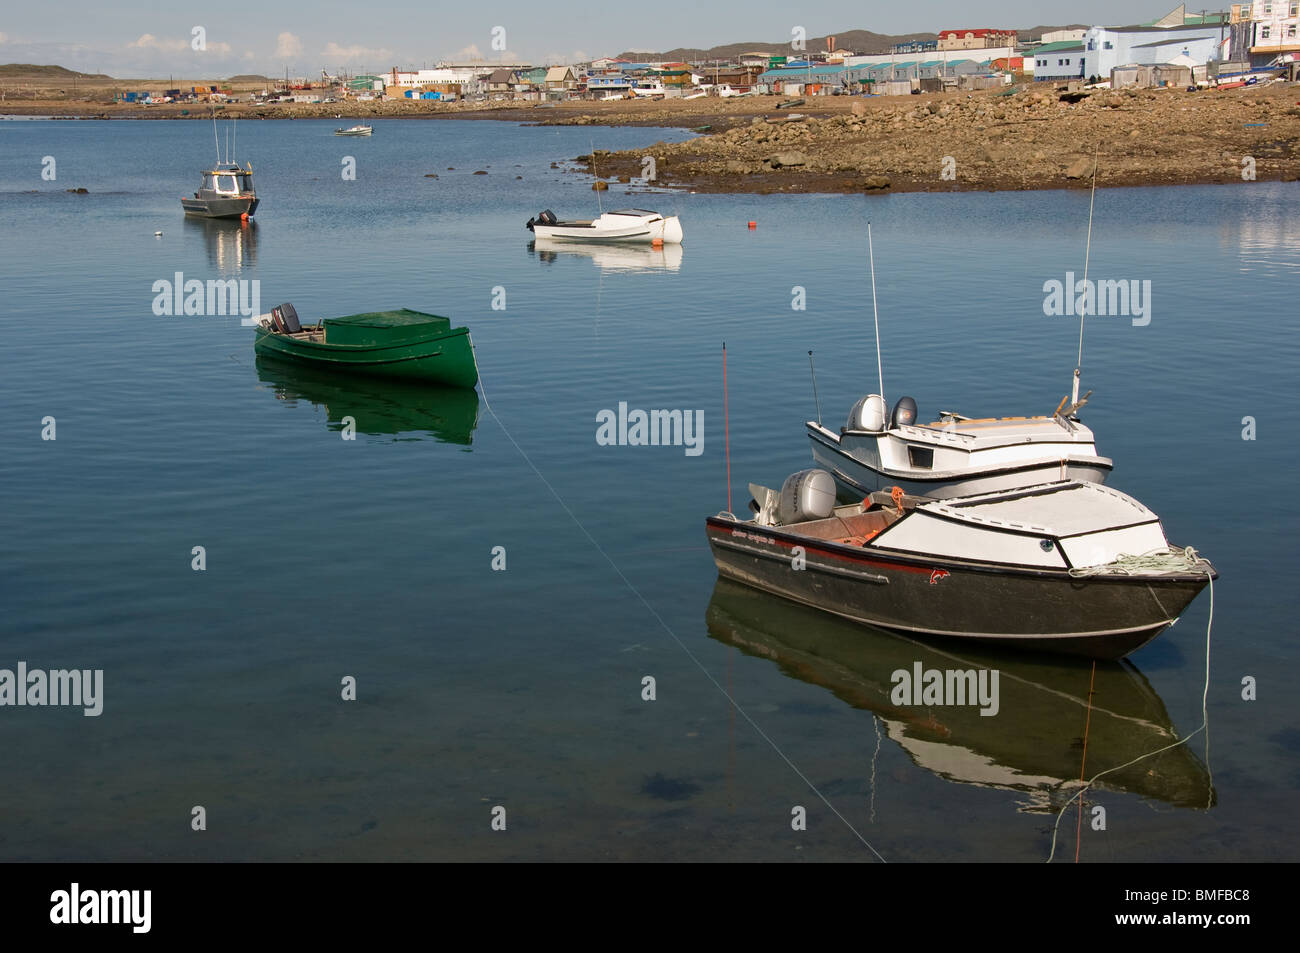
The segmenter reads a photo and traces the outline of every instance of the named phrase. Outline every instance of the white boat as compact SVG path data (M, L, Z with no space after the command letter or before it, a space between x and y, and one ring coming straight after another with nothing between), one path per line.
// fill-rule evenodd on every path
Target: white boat
M365 124L359 124L345 129L343 128L336 129L334 134L337 136L370 136L374 133L372 126Z
M539 239L574 242L605 242L659 244L677 244L683 241L682 228L678 216L664 216L657 212L640 209L627 209L603 213L593 220L559 221L551 210L542 211L536 218L530 218L525 226Z
M903 396L889 415L883 397L871 394L856 402L839 433L811 420L806 425L815 462L832 475L844 495L857 497L898 484L909 494L938 498L966 496L1061 480L1103 483L1114 465L1110 459L1097 454L1093 432L1073 415L1079 407L1061 408L1052 416L989 418L974 419L943 411L938 421L923 425L916 423L916 401Z
M1079 353L1070 395L1063 398L1051 416L970 418L950 411L940 411L940 419L924 426L918 423L916 401L902 396L891 412L885 398L874 280L874 258L868 224L869 259L871 263L873 307L880 391L863 397L852 407L845 425L836 434L819 421L805 423L815 462L831 474L842 493L856 498L895 484L911 494L936 498L948 498L1003 491L1056 480L1103 484L1114 465L1111 459L1098 455L1093 432L1076 417L1092 392L1079 396L1083 341L1081 316Z

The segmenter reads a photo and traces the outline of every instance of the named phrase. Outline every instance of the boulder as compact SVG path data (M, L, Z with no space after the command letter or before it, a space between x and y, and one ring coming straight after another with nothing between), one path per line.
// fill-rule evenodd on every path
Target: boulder
M1065 171L1065 177L1068 179L1080 179L1091 175L1093 168L1093 164L1091 159L1085 157L1081 157L1069 165Z
M774 154L768 157L765 161L774 169L803 166L807 163L807 158L804 153L796 151L788 151Z
M863 188L867 191L878 191L890 189L890 182L889 178L883 175L870 175L863 182Z

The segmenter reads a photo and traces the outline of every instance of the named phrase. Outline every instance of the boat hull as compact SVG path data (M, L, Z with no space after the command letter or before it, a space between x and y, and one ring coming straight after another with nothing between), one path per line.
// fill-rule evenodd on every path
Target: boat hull
M460 328L415 339L407 338L391 343L352 345L331 344L277 333L259 326L254 346L256 354L332 371L381 377L397 380L421 381L455 387L473 388L479 380L467 329Z
M1069 480L1103 484L1112 470L1112 464L1103 457L1047 457L995 467L974 468L964 471L935 472L930 474L906 473L872 466L848 452L809 425L808 432L816 465L832 474L842 496L847 499L860 499L869 493L899 485L907 494L935 498L955 498L1036 485L1054 481Z
M907 634L957 639L995 646L1115 659L1136 651L1171 625L1210 580L1206 573L1168 573L1138 576L1106 575L1076 577L1063 570L1040 570L938 557L909 557L826 541L719 516L707 520L707 536L721 576L848 619ZM794 569L795 547L802 547L805 569Z
M198 217L219 219L226 218L240 218L244 215L253 216L260 202L256 197L216 198L191 198L182 197L181 202L186 215Z

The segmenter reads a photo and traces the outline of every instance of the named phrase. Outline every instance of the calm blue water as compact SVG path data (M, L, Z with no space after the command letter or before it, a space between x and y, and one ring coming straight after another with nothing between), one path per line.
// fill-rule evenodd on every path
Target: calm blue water
M682 253L537 254L522 223L543 207L573 216L595 211L588 179L550 166L592 148L634 148L680 131L524 127L496 122L382 121L369 141L332 137L336 122L240 122L237 156L252 163L263 202L253 227L184 221L178 202L213 156L211 123L0 122L3 453L0 457L0 667L104 669L104 711L0 707L0 859L875 859L854 830L888 860L1045 860L1054 816L1078 776L1085 709L1059 699L1088 691L1088 666L997 658L1009 688L997 719L941 711L909 724L878 691L894 667L947 656L716 584L702 519L726 505L719 348L727 341L733 497L810 464L802 423L815 413L806 351L814 350L824 418L835 422L876 382L864 222L873 221L887 393L970 415L1050 413L1070 384L1078 325L1042 314L1043 282L1082 269L1086 192L807 197L605 194L605 205L647 205L684 218ZM1087 331L1083 386L1096 391L1084 415L1116 467L1111 483L1157 510L1173 542L1194 545L1216 563L1208 762L1201 737L1089 796L1108 810L1108 830L1083 832L1081 860L1295 859L1294 787L1300 782L1294 583L1300 510L1293 492L1300 186L1244 182L1238 186L1099 191L1090 275L1152 281L1152 322L1096 317ZM258 365L238 317L155 317L153 282L184 276L259 279L264 308L290 299L303 319L402 306L448 315L474 332L482 394L418 396ZM1099 667L1097 705L1114 710L1114 735L1090 739L1088 769L1119 763L1200 724L1208 593L1173 628L1122 666ZM618 405L705 410L705 451L596 445L595 414ZM1056 856L1073 858L1076 826L1070 814ZM792 806L808 808L808 831L790 830ZM1259 701L1241 700L1243 677L1259 678ZM192 806L206 807L208 830L190 830ZM642 676L657 679L657 701L641 700ZM495 805L507 808L507 831L490 830ZM343 677L357 679L357 701L340 700ZM42 157L56 158L57 181L41 180ZM358 419L357 440L342 440L343 416ZM206 571L191 570L193 546L206 548ZM40 439L45 416L56 418L57 440ZM806 289L807 310L791 310L794 287ZM506 547L507 570L490 568L496 546ZM1256 418L1257 440L1241 439L1246 415ZM356 181L342 179L344 156L356 158Z

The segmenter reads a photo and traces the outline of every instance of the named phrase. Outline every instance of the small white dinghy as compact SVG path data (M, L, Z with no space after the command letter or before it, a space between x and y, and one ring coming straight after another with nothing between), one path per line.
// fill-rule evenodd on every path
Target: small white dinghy
M627 209L602 213L597 219L560 221L550 209L540 212L536 218L530 218L525 226L539 239L574 242L603 242L661 244L680 244L684 237L678 216L664 216L657 212L640 209Z

